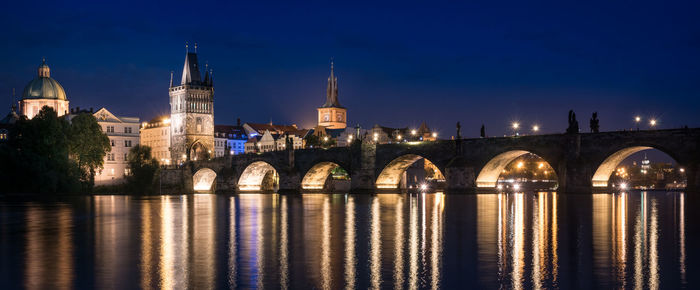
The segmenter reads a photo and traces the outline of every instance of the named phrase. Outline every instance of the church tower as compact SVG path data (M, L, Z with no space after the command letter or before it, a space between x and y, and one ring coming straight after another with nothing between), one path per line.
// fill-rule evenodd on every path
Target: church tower
M187 49L180 86L174 86L172 72L171 75L169 92L171 111L171 159L180 161L197 160L206 159L214 153L214 143L213 72L205 67L203 81L200 73L197 56L197 44L193 53Z
M318 114L318 126L325 127L331 129L342 129L346 128L347 118L347 109L340 105L338 99L338 87L337 78L334 74L334 65L331 60L331 68L330 75L328 79L326 102L323 106L317 108Z

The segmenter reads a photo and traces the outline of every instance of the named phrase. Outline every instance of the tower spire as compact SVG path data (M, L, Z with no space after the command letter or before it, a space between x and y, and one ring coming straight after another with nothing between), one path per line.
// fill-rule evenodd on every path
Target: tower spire
M327 93L327 97L326 102L323 107L341 107L338 101L338 89L337 78L334 74L334 63L333 58L331 58L330 67L330 74L328 78Z
M173 86L173 71L171 71L170 74L170 80L169 87L172 88Z
M181 85L192 84L201 84L201 76L198 65L197 57L197 53L191 53L187 48L188 52L187 51L185 61L184 63L182 77L181 81Z

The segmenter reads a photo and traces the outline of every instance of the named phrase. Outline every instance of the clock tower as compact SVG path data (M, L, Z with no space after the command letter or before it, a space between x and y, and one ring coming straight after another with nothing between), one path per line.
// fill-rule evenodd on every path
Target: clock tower
M337 78L334 74L334 65L331 60L331 66L330 75L328 79L326 102L323 106L317 108L318 114L318 126L325 127L331 129L342 129L346 128L347 120L347 109L340 105L338 99L338 89Z

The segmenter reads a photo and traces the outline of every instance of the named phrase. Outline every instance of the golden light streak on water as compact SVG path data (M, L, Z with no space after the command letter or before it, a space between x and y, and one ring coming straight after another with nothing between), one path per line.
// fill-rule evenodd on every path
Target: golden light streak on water
M651 203L651 214L650 218L651 220L650 224L649 247L649 256L648 260L649 266L649 285L648 285L650 289L658 289L660 285L659 284L659 274L658 251L658 221L657 200L652 198Z
M551 233L552 255L552 285L557 286L559 261L558 250L558 214L557 210L558 204L557 199L558 193L554 192L552 194L552 216L551 214L552 222Z
M255 244L256 254L255 258L256 262L256 272L257 276L256 283L256 287L259 289L264 289L265 274L265 251L264 247L265 237L264 233L265 231L265 225L263 220L264 216L264 200L263 195L257 195L255 209L255 229L256 233L255 238Z
M645 199L645 195L643 192L640 201L640 209L637 216L635 223L635 234L634 241L635 245L634 254L634 271L635 289L642 289L644 286L642 249L643 249L642 243L644 238L642 233L644 220L646 216L644 203Z
M512 242L513 246L512 251L512 268L511 277L512 287L515 289L522 289L523 285L524 264L524 210L523 193L516 193L514 197L515 201L514 204L513 223L512 225L513 229Z
M345 273L346 289L355 289L355 283L356 279L355 272L356 258L355 254L356 240L355 215L355 204L354 197L347 197L346 211L345 230Z
M396 232L394 242L395 240L394 274L394 278L395 282L394 287L396 289L400 289L404 287L404 257L403 253L404 243L404 226L403 207L403 203L404 197L400 196L397 201L396 205L395 224L395 230Z
M409 222L409 271L408 275L409 279L409 289L418 289L418 279L419 277L418 268L418 218L417 199L415 196L411 196L410 199Z
M532 238L532 281L534 289L541 289L542 287L541 280L542 282L542 267L541 263L543 253L544 245L542 245L543 241L541 234L541 230L543 227L543 221L544 215L543 211L544 201L544 193L537 193L538 200L533 203Z
M612 201L613 195L605 194L594 194L591 196L592 202L592 229L593 263L595 269L593 273L597 280L604 280L612 272L607 268L612 266L611 255L611 247L612 213Z
M175 279L182 276L175 276L173 272L174 272L175 249L173 248L176 244L175 241L174 224L174 217L172 207L168 196L161 196L161 208L162 217L161 234L162 240L161 240L159 272L160 276L160 287L166 289L173 289L176 287L176 283ZM187 285L179 284L179 289L184 287Z
M280 206L281 213L280 254L279 263L280 261L280 285L282 289L289 289L289 259L288 255L289 243L288 216L287 199L287 195L281 195L281 208Z
M507 196L503 193L498 194L498 218L497 216L498 224L498 238L497 242L498 252L498 276L499 280L504 277L506 270L506 259L507 261L506 252L507 243L506 238L506 232L507 224L506 226Z
M216 231L216 207L214 201L215 196L211 194L194 194L194 206L193 245L194 261L197 271L193 271L194 281L194 287L199 289L214 287L216 279L215 259L216 255L215 239Z
M237 240L237 232L236 232L238 228L236 218L237 214L236 205L236 196L229 197L229 244L228 251L229 255L228 264L228 279L229 287L233 288L237 288L237 277L238 273L237 256L237 251L238 247Z
M627 247L627 193L621 193L613 196L612 195L615 212L613 244L616 245L615 250L615 255L616 259L615 264L617 268L616 271L617 279L623 289L627 283L626 279L627 259L626 253Z
M500 274L499 271L500 262L499 257L499 223L499 195L489 194L476 194L476 238L478 254L477 256L479 263L477 264L479 273L479 278L482 283L486 285L496 283L499 277L493 277Z
M140 286L143 289L148 289L154 287L151 283L153 280L152 272L153 266L151 263L153 258L153 252L152 223L153 223L152 218L151 207L152 203L148 202L141 203L141 232L139 236L141 237L140 273L141 277Z
M442 222L443 202L444 196L441 191L434 195L434 206L432 211L431 234L432 232L431 243L431 289L439 289L441 268L440 267L442 259Z
M381 229L380 206L379 201L377 197L372 197L371 212L370 216L371 224L370 231L371 229L370 248L370 275L371 287L374 289L379 289L381 285Z
M330 243L331 230L330 217L330 200L328 196L324 196L323 200L322 209L322 231L321 238L322 236L321 253L321 265L320 265L322 281L322 289L331 289L331 269L330 256L331 252Z
M685 193L681 193L679 199L680 197L679 230L680 254L680 261L681 282L686 285L686 249L685 222Z

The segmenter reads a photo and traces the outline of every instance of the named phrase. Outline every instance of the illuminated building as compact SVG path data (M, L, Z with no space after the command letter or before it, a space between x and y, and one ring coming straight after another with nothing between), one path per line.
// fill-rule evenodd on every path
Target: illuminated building
M214 149L214 121L213 97L214 93L212 71L205 68L205 77L202 81L199 69L195 44L195 53L187 51L183 69L181 82L180 86L174 86L171 78L169 91L171 112L170 116L171 124L171 156L178 161L190 160L199 160L209 157Z
M64 89L57 81L50 77L50 69L44 59L38 69L38 76L25 86L20 104L20 114L26 116L31 120L44 106L48 106L52 108L56 111L58 116L62 116L68 114L69 110L69 103Z
M215 125L215 156L220 157L226 155L225 149L228 149L230 155L244 154L245 148L245 144L248 140L247 134L244 128L240 125L240 121L238 121L238 125L234 126L226 125Z
M134 146L138 145L140 140L139 135L139 117L119 117L114 115L105 108L102 108L93 114L102 128L103 132L108 136L111 145L111 149L104 158L104 168L95 175L95 185L102 185L120 183L124 181L124 177L128 174L127 161L129 150Z
M151 148L152 156L158 160L162 164L167 165L171 164L170 146L171 142L170 134L171 132L169 115L163 115L155 118L146 123L143 123L140 130L140 144Z
M332 61L331 64L331 71L328 80L326 101L325 104L317 109L318 113L318 126L326 127L330 129L342 129L346 128L347 120L347 109L341 106L338 100L338 89L337 78L334 74L334 66Z

